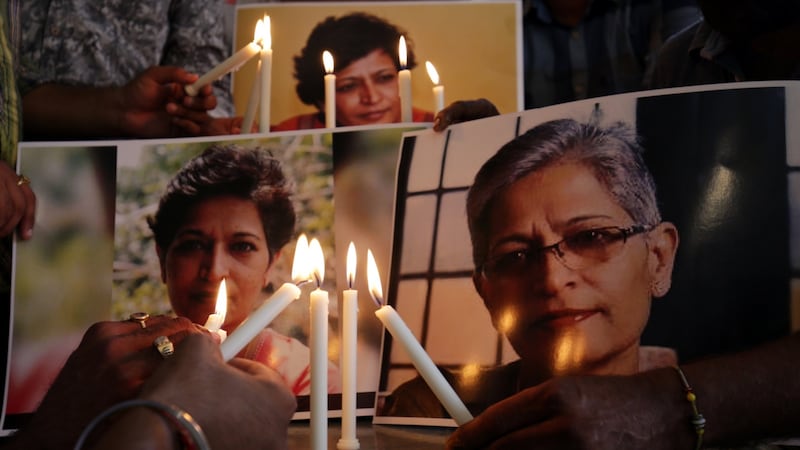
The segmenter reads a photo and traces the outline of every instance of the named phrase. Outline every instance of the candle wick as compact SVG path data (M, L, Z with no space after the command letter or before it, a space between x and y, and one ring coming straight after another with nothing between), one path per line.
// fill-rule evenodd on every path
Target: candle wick
M371 297L376 306L381 307L383 306L383 300L379 294L374 291L370 291Z
M313 274L314 280L316 282L317 288L320 288L322 283L322 280L319 273L315 271Z

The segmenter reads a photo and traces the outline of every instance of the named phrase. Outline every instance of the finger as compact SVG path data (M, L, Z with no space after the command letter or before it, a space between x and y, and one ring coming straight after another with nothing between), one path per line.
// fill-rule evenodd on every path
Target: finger
M189 109L197 111L204 111L213 110L217 105L217 97L210 92L207 95L187 96L183 97L182 102L183 106ZM209 91L212 89L208 86Z
M576 436L567 432L568 428L565 420L556 417L556 419L544 421L530 426L515 430L499 437L499 438L484 447L490 450L513 450L523 448L533 448L540 450L580 449L585 448L579 445Z
M23 185L21 190L24 198L24 208L21 221L18 227L18 232L20 237L25 240L30 239L32 236L35 220L36 202L36 198L35 194L29 185Z
M18 186L17 183L19 178L15 172L10 169L7 165L3 164L0 167L0 179L3 185L5 198L0 206L3 210L3 214L0 218L0 236L6 236L12 233L19 223L24 213L24 209L25 201L22 186Z
M197 76L179 67L173 66L153 66L144 71L141 75L146 77L160 84L176 83L185 84L190 84L196 80Z
M542 388L534 387L520 392L491 406L473 420L463 425L453 433L448 441L448 448L457 449L470 449L484 448L490 443L516 430L536 424L546 419L549 408L543 400Z
M190 120L184 119L177 117L173 117L171 120L173 125L181 130L186 134L195 136L203 134L203 128L195 122Z

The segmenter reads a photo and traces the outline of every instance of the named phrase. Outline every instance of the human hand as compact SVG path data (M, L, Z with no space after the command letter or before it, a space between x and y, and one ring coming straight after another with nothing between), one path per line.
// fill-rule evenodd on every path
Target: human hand
M72 448L81 431L93 417L114 404L138 395L142 385L164 360L152 345L158 335L168 336L178 346L188 334L204 333L201 329L185 318L174 319L162 315L148 318L145 329L133 321L95 323L88 329L77 349L72 353L32 418L31 422L23 428L15 442L22 448Z
M127 135L146 138L180 136L187 134L185 128L177 126L172 119L176 117L187 121L204 120L209 117L207 111L216 107L216 99L210 85L204 86L196 97L185 95L184 86L197 80L199 76L190 73L181 68L169 66L156 66L145 70L121 89L120 106L121 110L120 129Z
M475 100L460 100L452 103L437 113L434 119L434 131L444 131L449 125L492 116L500 114L496 107L489 100L482 98Z
M538 450L557 449L628 450L669 450L677 448L693 448L693 433L688 424L688 411L683 408L681 390L676 380L669 379L666 385L674 389L663 389L649 376L583 376L555 378L539 385L522 391L490 407L473 420L463 425L452 434L445 445L447 450L534 448ZM653 374L659 377L675 377L669 368Z
M0 237L8 236L16 230L20 239L31 239L35 218L36 199L35 195L26 179L21 178L6 162L0 161L0 198Z
M216 118L212 117L206 113L191 112L175 104L169 104L166 109L172 116L172 123L181 130L184 134L202 136L225 135L240 134L243 123L243 117L234 117ZM253 126L250 132L258 132L257 126Z
M285 449L288 443L288 425L296 408L296 400L278 373L257 362L235 358L227 365L223 360L218 343L206 336L188 336L174 354L164 362L143 387L141 397L163 403L172 404L188 412L201 426L212 448L234 448Z

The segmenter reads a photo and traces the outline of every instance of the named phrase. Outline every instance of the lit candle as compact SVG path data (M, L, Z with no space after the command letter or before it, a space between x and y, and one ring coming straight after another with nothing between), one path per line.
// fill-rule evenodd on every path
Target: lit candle
M355 245L351 242L348 248L346 266L348 289L343 291L342 352L341 368L343 381L342 386L342 435L337 444L337 450L359 450L360 444L356 434L357 364L357 330L358 292L353 287L355 283L356 263L357 263Z
M259 132L266 133L270 131L271 84L272 49L271 48L271 22L269 16L264 15L263 22L263 32L261 36L260 67L260 103Z
M335 93L336 77L334 73L334 63L332 55L328 50L325 50L322 55L325 72L324 80L325 92L325 118L326 128L334 128L336 125L336 112Z
M434 85L433 89L434 103L434 115L440 111L444 108L444 87L439 84L439 76L437 71L434 66L430 61L426 61L426 68L429 76L431 80Z
M204 326L210 331L219 335L221 339L221 343L225 341L227 336L227 332L221 328L225 320L227 312L227 292L225 279L223 278L220 284L216 301L214 313L210 313Z
M411 358L413 364L421 376L457 424L462 425L474 418L450 385L395 310L391 306L383 304L383 297L380 279L374 258L370 250L368 250L368 285L371 296L379 307L375 314L381 321L394 338L407 352Z
M309 244L305 235L301 235L298 239L296 246L292 270L292 283L285 283L267 300L236 328L221 345L221 351L225 361L229 361L237 354L254 338L281 312L292 302L298 298L301 292L298 285L310 280L307 261Z
M257 67L256 76L253 81L243 122L240 134L247 134L251 132L254 123L256 110L260 99L260 84L261 62L259 59Z
M404 36L400 36L398 51L400 65L401 69L398 73L400 98L401 104L401 122L413 122L412 109L411 86L411 72L407 68L407 53L406 44Z
M259 53L261 47L258 43L261 39L259 35L261 24L261 20L259 20L254 33L254 40L246 45L231 56L210 70L193 83L185 87L185 92L190 96L196 96L201 88L210 83L221 78L227 74L236 70L254 56Z
M310 312L311 320L309 345L311 354L310 369L311 384L310 389L310 416L311 450L322 450L327 449L327 426L328 408L327 401L328 397L327 386L328 361L327 357L328 345L328 292L320 288L324 280L324 256L319 242L315 237L309 244L309 256L312 262L312 276L318 287L310 295Z

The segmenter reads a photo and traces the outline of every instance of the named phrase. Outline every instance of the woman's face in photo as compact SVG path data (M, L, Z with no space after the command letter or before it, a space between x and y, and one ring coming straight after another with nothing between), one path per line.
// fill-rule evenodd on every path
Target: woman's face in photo
M336 117L338 125L347 126L399 122L401 117L401 108L400 104L397 69L393 60L385 51L377 49L336 72Z
M644 233L632 235L606 260L589 264L579 269L569 268L556 256L557 250L535 253L526 260L523 251L552 245L568 237L581 236L581 242L590 242L599 234L588 230L610 227L625 228L636 225L623 208L619 206L588 168L573 162L548 167L522 178L497 197L492 207L489 237L488 268L484 275L475 275L475 282L496 327L505 334L522 359L552 374L571 372L628 372L636 369L639 339L649 315L651 281L648 245Z
M236 328L250 313L261 298L262 288L266 285L270 263L267 242L257 208L252 201L232 196L219 196L206 199L190 210L183 224L178 228L175 238L167 249L159 249L160 254L162 278L167 285L170 301L175 313L202 325L215 308L216 299L221 280L225 277L228 300L227 316L223 328L230 331Z

